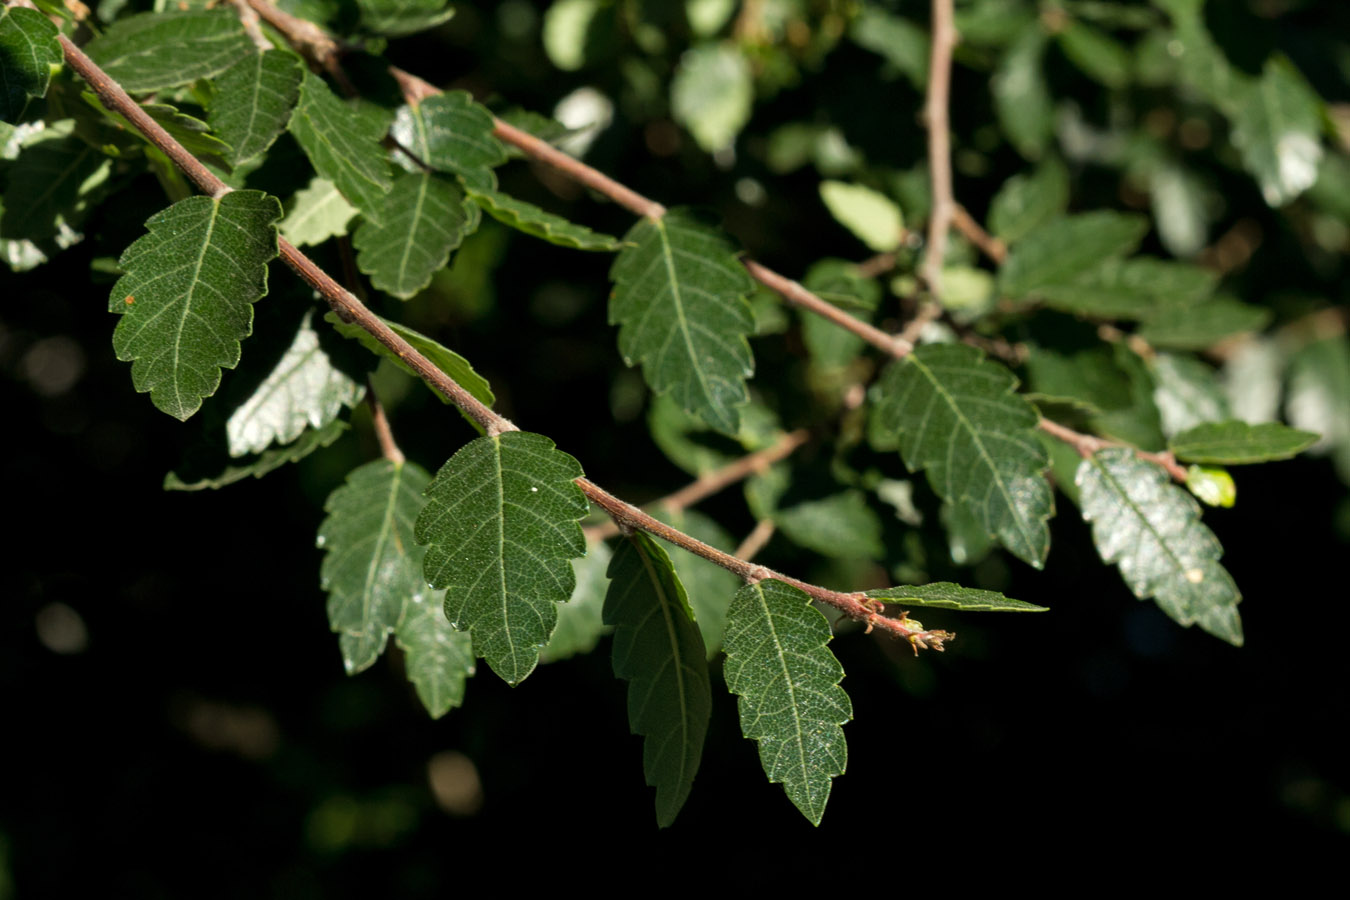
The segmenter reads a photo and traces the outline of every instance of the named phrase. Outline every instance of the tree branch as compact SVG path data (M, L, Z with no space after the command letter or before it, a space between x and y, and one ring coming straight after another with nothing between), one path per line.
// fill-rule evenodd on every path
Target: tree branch
M1111 447L1129 447L1129 445L1081 433L1048 419L1042 418L1038 423L1039 429L1072 446L1085 458L1091 456L1100 450ZM1186 468L1179 463L1170 451L1152 452L1130 447L1139 459L1161 466L1174 480L1184 484L1188 481Z
M952 225L994 263L1001 264L1007 259L1007 248L1003 241L991 235L959 204L954 204L952 211Z
M366 400L371 412L374 431L381 448L382 454L389 461L399 465L405 462L406 458L396 443L385 411L376 394L372 377L368 377Z
M952 188L949 115L949 102L952 52L957 40L953 10L953 0L932 0L932 34L925 116L928 132L928 158L931 177L932 207L927 228L927 245L920 275L933 298L940 298L943 262L955 205Z
M820 602L831 605L853 618L907 640L915 648L931 646L941 651L943 641L952 638L948 633L911 627L906 619L885 618L864 595L838 592L816 586L727 554L665 524L607 492L583 476L575 481L589 499L608 513L621 528L641 529L717 564L751 582L773 577L796 587ZM519 429L513 423L488 408L393 331L381 319L286 239L278 236L279 255L304 280L320 294L344 321L356 324L397 355L423 379L481 425L490 436ZM60 40L66 60L77 73L89 83L106 107L124 116L183 171L204 192L216 198L232 191L145 113L126 92L62 34ZM7 0L15 4L28 5L28 0ZM249 0L257 9L259 0Z

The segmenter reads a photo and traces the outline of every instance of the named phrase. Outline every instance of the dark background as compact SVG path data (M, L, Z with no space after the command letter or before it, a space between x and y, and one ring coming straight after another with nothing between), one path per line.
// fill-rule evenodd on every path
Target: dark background
M505 881L584 883L606 868L750 886L877 869L903 883L993 876L971 860L1059 861L1058 870L1162 858L1187 870L1323 869L1345 852L1350 823L1350 767L1341 733L1346 717L1345 490L1325 458L1237 469L1238 506L1205 513L1244 597L1245 648L1234 649L1133 599L1114 570L1099 563L1086 528L1063 499L1045 572L1009 559L987 565L977 579L1054 611L1027 617L924 615L925 623L960 633L948 652L914 657L890 640L851 633L834 641L854 706L848 773L837 779L823 826L814 830L762 774L754 746L739 735L734 698L718 689L702 771L675 827L658 833L624 703L605 651L543 668L512 690L482 668L462 708L429 722L391 650L372 671L347 679L326 620L314 539L325 496L376 450L359 412L353 434L302 464L216 492L166 493L159 484L190 450L199 431L156 412L111 354L106 284L90 284L90 261L119 253L130 229L163 203L154 180L142 177L90 223L88 240L34 273L2 276L0 403L7 420L1 488L9 525L0 575L0 686L5 773L0 790L0 895L56 896L89 884L135 896L434 896L462 886L466 865L509 860ZM502 412L581 459L590 477L634 502L662 495L687 480L652 445L642 419L612 399L626 375L605 321L607 257L572 253L521 237L504 239L504 261L470 266L398 312L464 353L494 382ZM720 170L686 140L664 155L650 151L652 128L668 134L661 109L644 119L625 108L587 160L659 200L712 206L755 256L795 277L809 258L866 255L829 221L816 198L816 172L768 176L754 146L776 123L816 115L836 122L870 156L904 168L923 156L917 94L900 82L886 83L885 115L862 101L878 60L844 42L818 70L802 63L802 81L759 106L734 169ZM511 43L495 8L465 11L432 35L395 42L389 57L434 82L543 111L580 83L624 93L616 64L559 76L527 35ZM1295 233L1242 176L1216 168L1214 178L1233 182L1231 215L1255 218L1266 240L1228 286L1252 302L1292 287L1342 302L1343 264L1309 264ZM1318 64L1331 8L1296 3L1286 18L1214 26L1289 51L1327 100L1344 100L1345 85ZM432 470L472 433L416 387L391 402L396 432L408 455ZM632 219L516 164L503 172L503 188L615 234ZM793 332L754 341L760 379L792 382L801 344ZM1019 159L1006 146L990 152L985 178L958 178L957 194L978 214ZM989 116L984 74L959 67L954 88L958 137ZM1119 173L1077 172L1074 207L1113 204ZM738 535L753 525L733 490L702 507ZM733 183L745 174L764 179L771 199L755 210L734 199ZM467 789L467 799L438 802L427 773ZM763 561L792 568L793 548L778 541ZM1056 91L1093 93L1066 73L1054 71ZM1263 59L1263 46L1232 45L1231 57Z

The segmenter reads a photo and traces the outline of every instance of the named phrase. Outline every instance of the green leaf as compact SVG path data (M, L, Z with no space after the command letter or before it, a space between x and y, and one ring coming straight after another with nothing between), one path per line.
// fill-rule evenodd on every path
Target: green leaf
M1010 244L1015 243L1033 232L1042 225L1062 215L1067 210L1069 195L1069 177L1067 169L1057 157L1046 157L1033 171L1015 174L1006 181L992 200L989 213L989 223L992 234Z
M1258 179L1264 199L1272 207L1283 206L1315 183L1323 151L1320 140L1322 110L1320 101L1293 66L1284 58L1268 60L1262 75L1245 94L1233 117L1232 141L1241 153L1247 170Z
M877 514L867 504L862 492L853 490L843 492L818 500L801 503L776 513L773 520L788 538L799 545L827 555L852 559L863 558L880 559L886 551L882 542L882 524Z
M307 187L298 191L288 206L287 214L279 225L279 231L286 239L297 246L305 246L319 244L335 236L346 234L348 222L359 212L346 201L330 181L316 176Z
M833 217L842 224L871 249L878 252L888 252L899 248L903 234L903 218L899 207L886 196L865 186L827 180L820 183L820 196Z
M930 51L930 39L926 30L911 21L870 5L864 5L849 26L849 37L857 44L884 57L891 66L903 73L917 90L923 90L927 82Z
M198 196L181 201L147 220L148 233L130 245L118 262L125 274L113 286L108 311L121 315L112 340L118 359L133 362L132 379L137 392L149 392L156 407L184 421L220 386L220 368L233 368L240 359L240 342L252 332L252 303L267 293L267 263L278 254L275 224L282 212L278 200L259 191L236 191L217 198Z
M843 260L823 259L812 265L802 280L803 286L828 302L867 320L880 303L881 287L875 280L861 276L854 264ZM818 316L806 314L801 318L802 340L815 362L827 368L839 368L847 365L857 358L864 345L863 339Z
M417 331L394 321L381 318L382 322L482 403L490 407L495 403L495 397L487 380L477 373L464 357ZM388 360L414 378L421 379L408 363L378 341L368 332L356 324L342 322L335 313L329 312L324 317L343 336L357 341L372 352ZM438 391L431 391L441 402L448 405L452 402ZM466 420L476 425L465 413Z
M729 601L741 583L733 573L701 557L677 547L671 547L670 556L679 580L683 584L709 657L721 649ZM687 509L672 511L663 505L651 511L656 518L709 545L729 553L735 549L736 543L730 533L713 519L695 510Z
M1037 229L1012 248L999 273L1003 293L1016 298L1032 294L1040 287L1072 280L1098 265L1106 258L1126 255L1136 247L1148 229L1145 217L1104 210L1061 218Z
M443 466L426 492L429 501L416 523L417 541L428 545L424 573L432 586L446 589L445 612L456 629L472 633L475 650L509 684L516 685L533 670L557 620L556 603L569 599L575 584L570 559L585 555L585 541L578 521L588 510L585 496L573 481L584 474L575 459L555 449L553 442L540 434L510 432L478 438L459 450Z
M229 144L209 132L210 128L207 122L182 112L172 105L161 103L143 103L140 108L159 124L191 154L205 161L219 160L222 164L227 163L233 151ZM108 112L109 118L124 123L127 131L133 134L149 148L153 146L147 137L134 127L118 113ZM97 98L91 92L83 95L92 105L98 103ZM147 153L160 154L158 148L147 149Z
M586 556L572 560L576 586L568 602L559 607L556 625L547 645L540 651L540 662L546 664L589 652L595 647L601 636L609 632L603 621L603 606L609 583L607 571L613 553L603 541L588 541Z
M565 71L577 71L585 65L589 34L596 24L596 20L603 8L601 0L554 0L544 14L541 39L547 56L556 67Z
M1158 162L1149 174L1149 195L1160 243L1168 252L1177 257L1192 257L1206 247L1212 216L1211 211L1210 192L1205 183L1196 172L1175 162Z
M326 551L321 570L322 587L329 593L328 612L331 629L337 633L346 670L351 675L370 667L384 650L390 632L406 654L406 673L432 717L439 717L462 702L466 679L475 672L470 636L453 630L441 609L440 594L429 587L421 575L424 550L413 541L413 524L424 504L422 493L431 477L416 464L376 460L351 472L344 485L335 490L324 505L327 515L318 532L318 546Z
M429 29L446 21L454 15L454 9L448 6L447 0L357 0L357 5L360 10L362 27L372 32L393 37L406 35Z
M708 42L697 45L684 53L671 81L670 107L673 118L688 129L703 150L714 152L730 146L750 118L754 96L753 77L749 62L734 43Z
M0 122L15 123L22 117L31 99L45 96L52 71L60 66L63 55L58 39L58 29L46 17L35 9L0 7Z
M400 145L407 148L422 162L436 170L460 176L467 187L482 191L496 190L496 179L492 169L508 159L506 149L493 133L494 123L492 115L463 91L449 91L424 100L418 105L400 107L390 133Z
M1164 308L1148 318L1139 331L1139 336L1155 347L1170 349L1191 350L1205 349L1234 334L1262 330L1273 316L1269 309L1246 304L1235 299L1219 296L1201 303Z
M515 229L557 245L583 250L612 252L620 249L622 243L615 237L597 232L545 211L529 203L496 191L480 191L470 187L467 194L475 203L499 221Z
M287 444L299 437L307 426L319 430L338 417L343 407L354 407L364 396L365 388L336 366L321 346L319 336L311 324L312 311L307 311L292 343L275 367L249 398L232 413L225 426L230 455L237 456L260 452L273 443Z
M672 824L688 795L699 765L711 709L711 696L705 646L682 585L668 556L646 534L636 533L620 543L609 567L610 586L605 600L604 622L614 627L613 662L615 676L629 682L628 711L631 732L644 736L644 770L647 784L656 788L656 816L660 828Z
M382 110L365 106L349 106L335 96L322 79L307 70L301 83L300 96L288 127L320 176L333 183L343 196L370 219L374 219L383 207L382 200L394 184L386 155L380 144L390 125Z
M219 474L199 476L194 473L170 472L164 479L163 490L195 491L207 489L215 490L248 478L259 478L287 464L297 462L319 449L330 446L349 428L348 424L341 420L335 420L320 430L308 429L295 441L288 445L270 448L254 459L238 465L227 465Z
M1026 159L1036 160L1044 153L1053 133L1054 121L1053 101L1043 72L1043 59L1048 38L1037 21L1031 20L1021 29L1016 40L1007 47L994 74L991 85L995 108L1002 130L1016 150Z
M724 675L729 691L738 695L742 731L746 738L758 741L761 763L771 783L782 783L790 800L815 826L820 823L828 799L832 777L845 771L848 751L841 725L853 718L850 700L839 684L845 672L827 645L831 638L830 626L803 591L773 579L743 586L736 594L729 609L725 644L726 656Z
M370 276L375 287L402 299L409 299L424 289L431 281L433 275L447 264L450 255L472 228L464 191L458 184L430 172L409 172L399 176L381 202L377 215L359 225L353 236L359 270Z
M1228 471L1219 467L1192 465L1188 467L1186 484L1189 491L1207 505L1228 508L1234 507L1236 500L1236 485Z
M1139 320L1157 316L1162 309L1194 303L1208 296L1217 282L1217 274L1202 267L1144 257L1134 257L1129 259L1108 259L1066 283L1041 285L1036 292L1047 306L1068 312L1099 318Z
M753 372L753 360L746 336L754 330L754 319L746 299L753 282L737 260L733 245L721 231L703 223L681 210L671 210L659 220L643 219L630 230L609 275L616 282L609 309L609 323L620 325L618 344L627 364L642 363L645 380L658 395L669 392L682 408L728 436L739 430L740 406L749 401L745 380Z
M1318 454L1331 453L1342 481L1350 484L1350 342L1342 337L1321 340L1308 345L1298 352L1291 363L1287 403L1288 420L1296 427L1321 434L1322 438L1311 450Z
M1131 77L1132 63L1130 53L1120 43L1103 32L1076 19L1068 19L1063 27L1056 35L1060 48L1073 64L1089 77L1108 88L1120 89L1128 85Z
M67 119L48 126L24 141L18 160L7 171L8 183L4 193L3 214L0 218L0 237L41 242L58 235L63 224L78 224L85 216L92 191L107 180L113 162L73 135L75 122Z
M1047 608L1007 597L998 592L968 588L949 582L939 582L921 586L901 586L874 590L866 592L867 597L907 606L922 606L973 611L993 611L1032 612L1047 611Z
M1042 474L1049 462L1036 434L1037 411L1026 399L1013 393L1018 380L1004 367L964 344L925 345L887 367L875 389L870 438L877 449L898 448L909 470L927 469L930 483L943 499L968 506L989 535L995 536L1011 553L1040 569L1049 550L1049 532L1045 521L1053 511L1051 490Z
M213 131L232 147L232 151L227 158L231 165L238 165L254 158L266 151L284 130L298 101L303 72L296 58L280 51L270 51L263 53L249 53L215 79L208 120Z
M1169 354L1158 354L1152 362L1155 384L1154 401L1159 413L1164 435L1170 436L1204 422L1215 422L1231 418L1231 411L1213 370L1203 362L1192 357Z
M1084 519L1091 523L1094 541L1103 560L1117 565L1133 593L1140 599L1153 599L1164 612L1183 626L1198 622L1203 629L1235 645L1242 645L1242 632L1237 607L1241 597L1229 573L1217 562L1223 551L1212 532L1200 520L1200 507L1187 492L1171 484L1163 468L1138 459L1131 449L1115 448L1101 451L1081 463L1076 477Z
M148 93L217 75L234 65L241 57L257 53L233 8L221 10L151 13L136 15L116 21L100 36L86 46L85 51L108 75L130 93Z

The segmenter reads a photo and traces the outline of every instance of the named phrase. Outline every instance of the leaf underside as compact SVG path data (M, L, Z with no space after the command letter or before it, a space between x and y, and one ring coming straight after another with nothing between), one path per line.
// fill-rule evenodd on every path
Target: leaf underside
M585 555L585 540L578 521L588 510L587 500L573 480L584 474L575 459L557 450L548 438L525 431L478 438L459 450L444 465L426 491L428 503L416 522L416 541L428 546L423 569L429 584L446 589L445 612L456 628L472 634L475 651L509 684L517 684L532 672L557 620L556 603L568 600L575 585L570 559Z
M221 368L234 368L240 357L240 342L252 332L252 304L266 293L268 261L278 254L275 224L282 212L278 200L259 191L235 191L219 198L189 197L147 220L149 232L126 249L118 263L125 273L115 284L109 300L109 311L121 315L112 340L118 359L133 362L132 379L137 392L150 392L155 406L179 419L188 419L219 386Z
M1037 436L1038 415L1029 401L1012 392L1018 382L1005 367L984 357L978 350L960 344L924 345L886 369L876 390L871 432L872 444L881 449L898 447L909 470L927 469L930 482L943 499L966 506L990 536L996 537L1010 552L1039 569L1049 550L1049 532L1046 521L1053 511L1051 489L1042 474L1049 459Z
M436 718L462 702L465 680L474 670L470 636L452 628L441 609L441 594L427 584L421 571L425 550L414 542L413 525L424 504L422 492L431 479L427 472L414 464L377 460L352 471L344 484L332 493L325 505L327 515L318 532L318 545L326 551L321 571L322 587L329 592L328 612L331 629L338 633L344 664L350 675L368 668L383 652L391 632L405 653L408 676L431 715Z
M657 394L670 393L682 408L723 433L735 436L740 424L740 407L749 401L745 380L753 372L753 360L746 336L754 332L754 319L746 296L753 285L726 236L681 210L671 210L659 219L642 219L624 238L626 245L610 269L615 285L609 309L609 323L619 325L618 344L627 364L641 363L645 380Z
M726 653L724 675L729 691L738 695L743 735L758 742L761 762L770 782L782 783L789 798L813 824L819 825L829 796L832 776L845 772L848 751L841 725L853 718L850 700L839 684L845 672L826 645L831 638L830 626L805 593L780 581L766 580L740 588L729 607L724 646Z
M656 816L661 828L672 824L688 795L698 769L711 710L711 691L704 643L682 585L667 554L648 535L636 533L619 544L608 569L610 584L604 607L604 624L614 626L613 665L616 677L629 681L628 710L631 732L644 736L644 770L647 784L656 788Z
M1133 593L1140 599L1152 598L1164 612L1183 626L1193 624L1239 647L1244 641L1237 606L1241 597L1230 575L1218 562L1223 550L1214 535L1200 520L1200 507L1187 492L1173 485L1162 468L1141 460L1128 448L1111 448L1100 451L1080 464L1075 480L1079 489L1083 518L1091 523L1094 542L1103 560L1117 565Z

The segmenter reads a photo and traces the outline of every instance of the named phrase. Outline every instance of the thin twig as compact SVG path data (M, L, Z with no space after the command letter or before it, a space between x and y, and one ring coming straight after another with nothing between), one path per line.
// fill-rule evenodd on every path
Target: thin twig
M705 473L684 487L647 505L649 507L663 507L668 510L678 511L693 505L735 483L754 474L762 472L775 463L789 456L810 439L810 433L803 428L783 435L771 446L747 455L715 470ZM587 539L596 540L606 539L619 533L618 526L612 521L586 529Z
M953 10L953 0L932 0L932 33L925 117L928 131L928 159L931 176L932 207L928 223L926 251L919 273L932 297L940 298L942 272L947 240L955 205L952 187L949 112L952 52L957 40Z
M963 206L955 204L952 210L952 225L994 263L1001 264L1007 259L1007 246L1002 240L991 235L975 220Z
M760 520L752 530L734 551L736 556L748 560L753 559L772 537L776 529L775 521L767 518Z
M263 33L259 24L260 18L256 10L249 6L246 0L230 0L236 11L246 34L258 49L263 52L273 49L272 44Z
M898 258L896 252L882 252L856 264L855 268L858 275L864 278L874 278L892 271L897 265Z
M378 398L372 378L368 376L366 401L371 412L374 431L381 447L382 455L391 462L400 465L404 463L406 459L395 440L384 408Z
M906 640L915 648L931 646L938 650L951 635L909 627L906 620L883 617L865 595L839 592L810 584L727 554L665 524L603 490L588 479L579 478L574 482L621 527L643 530L713 562L752 582L772 578L785 582L856 619ZM493 436L519 428L480 402L398 335L362 303L286 239L277 238L281 258L316 290L344 321L357 324L409 365L424 381L443 394ZM232 191L144 113L128 94L64 36L59 36L68 64L85 79L108 108L121 114L182 169L200 189L218 198ZM29 5L29 0L6 0L13 5Z
M1162 467L1170 477L1179 482L1184 484L1188 481L1186 468L1179 463L1170 451L1152 452L1130 447L1124 444L1081 433L1048 419L1043 418L1037 423L1040 430L1074 447L1083 458L1089 457L1103 449L1114 447L1121 447L1131 449L1139 459Z
M853 333L890 356L901 358L913 350L913 344L875 327L864 321L852 316L814 294L795 281L789 279L753 260L743 259L742 263L752 277L780 295L791 304L810 311Z

